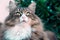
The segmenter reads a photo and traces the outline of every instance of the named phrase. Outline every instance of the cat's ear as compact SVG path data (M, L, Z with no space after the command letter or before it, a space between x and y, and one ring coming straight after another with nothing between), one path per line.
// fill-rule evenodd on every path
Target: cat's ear
M36 4L37 3L33 2L27 7L31 10L32 10L33 13L35 13L36 5Z
M9 10L10 12L16 8L17 7L15 2L10 1L9 4Z

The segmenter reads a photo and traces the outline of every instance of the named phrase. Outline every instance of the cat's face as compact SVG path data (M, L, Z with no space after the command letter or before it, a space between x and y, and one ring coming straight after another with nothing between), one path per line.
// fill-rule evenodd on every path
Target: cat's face
M17 7L15 3L14 5L16 6L14 7L15 6L10 6L10 13L7 19L6 18L6 23L9 24L10 22L10 25L16 23L20 23L24 22L28 23L35 18L34 17L34 16L36 4L34 2L32 3L27 7ZM13 4L11 1L10 5Z
M31 19L32 14L30 9L28 8L18 8L14 11L13 15L11 12L11 16L12 14L14 19L14 16L16 20L18 18L20 22L28 22L29 20L30 19Z

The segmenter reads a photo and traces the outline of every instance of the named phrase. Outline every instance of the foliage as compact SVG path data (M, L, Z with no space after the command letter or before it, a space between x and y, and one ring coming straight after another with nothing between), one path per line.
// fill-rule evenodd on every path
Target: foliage
M46 30L49 30L55 32L58 39L59 40L60 40L60 31L59 33L60 27L60 0L15 0L18 4L25 7L29 5L32 1L35 1L37 3L36 7L37 5L36 10L36 15L38 15L42 20L43 18L43 21L45 25L44 25Z

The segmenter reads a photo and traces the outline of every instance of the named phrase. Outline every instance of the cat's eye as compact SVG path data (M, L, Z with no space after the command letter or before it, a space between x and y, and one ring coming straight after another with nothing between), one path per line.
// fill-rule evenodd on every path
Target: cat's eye
M18 13L17 11L15 15L20 15L19 11Z
M27 16L30 15L30 12L27 12L26 16L27 14Z
M17 13L17 15L20 15L20 13Z

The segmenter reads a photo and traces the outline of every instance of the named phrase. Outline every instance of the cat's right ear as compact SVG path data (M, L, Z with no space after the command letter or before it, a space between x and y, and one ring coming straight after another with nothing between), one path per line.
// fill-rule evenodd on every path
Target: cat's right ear
M9 11L11 12L12 11L17 7L15 2L10 1L9 4Z

